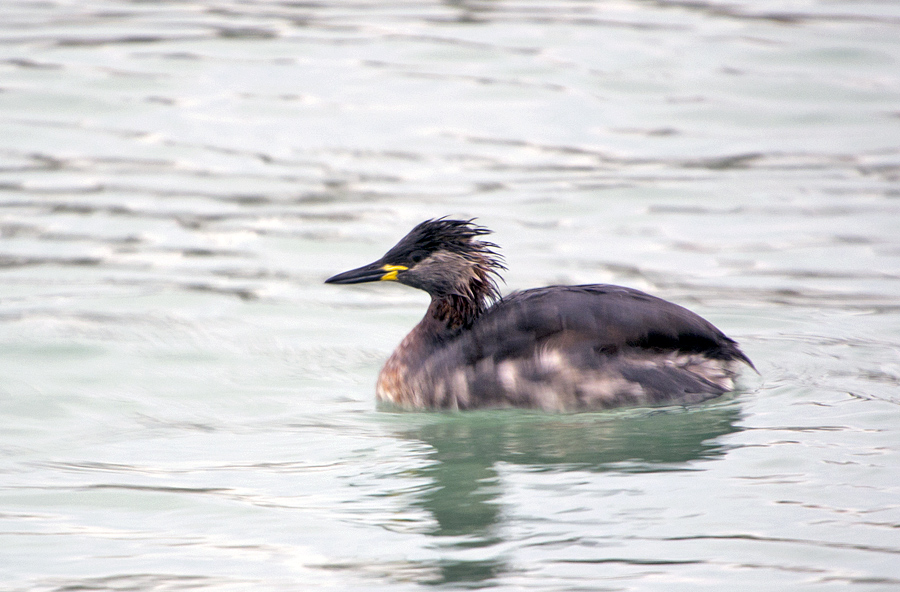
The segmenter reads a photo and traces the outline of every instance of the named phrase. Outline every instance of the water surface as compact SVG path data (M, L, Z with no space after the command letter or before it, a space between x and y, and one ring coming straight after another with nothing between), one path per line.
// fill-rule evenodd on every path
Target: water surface
M900 586L900 230L900 9L891 2L352 2L10 1L0 8L0 589L12 591L117 590L499 589L504 590L892 590ZM739 341L761 372L746 374L738 392L700 407L557 415L512 411L436 415L376 411L373 382L384 359L424 312L426 296L398 285L324 286L324 277L375 260L416 222L440 215L475 217L491 228L507 259L506 291L553 283L618 282L695 309Z

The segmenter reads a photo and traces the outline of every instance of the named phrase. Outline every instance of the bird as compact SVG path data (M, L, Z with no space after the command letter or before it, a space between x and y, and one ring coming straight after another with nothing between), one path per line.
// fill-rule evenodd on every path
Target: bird
M699 315L673 303L632 288L602 284L580 285L554 285L514 292L501 297L498 284L507 268L497 245L482 238L492 231L473 222L442 217L420 223L375 262L327 278L326 284L353 284L389 280L428 292L431 300L423 319L404 338L380 371L376 386L376 401L389 407L411 410L466 410L484 408L523 408L554 412L576 412L631 407L696 404L733 390L741 364L756 369L735 341Z

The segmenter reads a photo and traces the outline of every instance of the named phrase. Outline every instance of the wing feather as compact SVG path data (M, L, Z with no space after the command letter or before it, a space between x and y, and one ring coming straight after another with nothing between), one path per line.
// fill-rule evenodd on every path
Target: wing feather
M647 404L669 402L696 402L731 390L736 362L752 364L733 341L702 317L680 306L633 289L606 285L554 286L518 292L503 298L477 319L473 326L433 354L422 369L420 384L443 385L454 406L491 405L535 406L550 409L602 408L630 404Z
M586 285L582 286L553 286L514 293L495 304L475 324L470 331L460 336L460 346L467 351L469 360L490 356L496 361L529 353L549 340L559 338L590 343L596 351L612 353L628 348L703 354L714 359L736 360L751 364L734 342L702 317L678 305L630 288L606 285Z

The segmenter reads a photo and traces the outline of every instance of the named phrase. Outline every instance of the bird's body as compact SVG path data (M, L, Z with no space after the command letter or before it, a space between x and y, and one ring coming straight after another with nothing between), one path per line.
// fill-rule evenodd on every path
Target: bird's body
M392 354L379 375L376 391L379 401L414 409L467 409L489 407L520 407L559 411L576 411L624 406L697 403L732 390L740 363L752 364L735 343L705 319L677 305L633 289L607 285L553 286L514 293L501 299L492 278L503 268L492 244L474 239L488 231L465 221L439 219L421 223L378 262L328 279L328 283L352 283L389 279L427 290L433 299L423 320L411 331Z

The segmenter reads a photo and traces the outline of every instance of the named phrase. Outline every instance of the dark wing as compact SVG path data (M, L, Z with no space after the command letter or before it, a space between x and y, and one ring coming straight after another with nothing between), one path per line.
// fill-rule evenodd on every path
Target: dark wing
M515 293L503 299L479 317L472 327L435 352L423 367L423 385L434 385L434 406L507 405L567 410L664 403L694 403L730 390L734 362L751 364L736 343L703 318L682 307L630 288L604 285L554 286Z
M589 342L596 351L612 354L628 348L667 352L697 353L713 359L741 361L753 366L734 341L700 316L680 306L634 289L608 285L584 285L580 286L553 286L514 293L492 306L460 340L469 362L488 357L497 361L526 354L542 344L555 339Z

